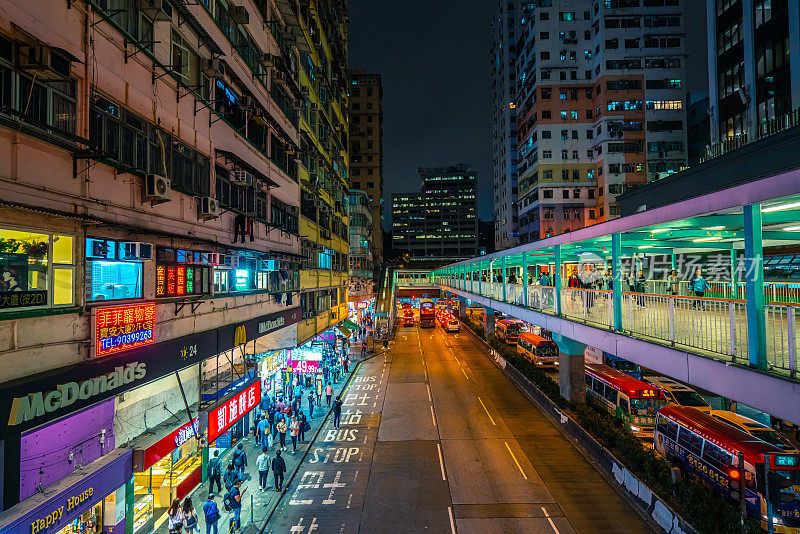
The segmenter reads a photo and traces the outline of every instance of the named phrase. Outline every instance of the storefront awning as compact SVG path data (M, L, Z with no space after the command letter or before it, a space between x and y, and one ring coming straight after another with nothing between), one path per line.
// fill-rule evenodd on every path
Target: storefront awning
M345 326L351 330L355 331L360 329L361 327L357 324L348 319L346 319L341 323Z
M337 324L336 327L345 337L349 337L351 334L351 332L347 327L342 324Z

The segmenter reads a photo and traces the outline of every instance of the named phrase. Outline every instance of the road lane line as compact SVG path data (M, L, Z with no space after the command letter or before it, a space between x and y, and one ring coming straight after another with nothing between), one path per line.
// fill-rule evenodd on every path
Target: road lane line
M433 426L435 427L437 427L432 404L431 406L430 404L430 409L432 418Z
M553 530L556 534L560 534L559 530L558 530L553 521L550 517L545 508L546 507L541 507L542 510L549 523Z
M460 367L461 370L467 380L469 380L469 378L466 373L463 367Z
M478 395L478 399L483 408L490 420L493 426L496 426L496 424L485 405L480 397Z
M529 479L528 478L510 447L507 442L504 441L505 444L508 450L515 462L518 468L525 480Z
M456 534L455 526L454 521L452 510L452 507L448 507L448 511L449 515L451 530L452 534Z
M437 445L437 449L439 458L442 477L443 482L444 481L446 480L445 471L443 463L443 458L442 453L441 446L438 442Z
M427 393L429 401L430 402L432 402L431 392L429 384L426 383Z

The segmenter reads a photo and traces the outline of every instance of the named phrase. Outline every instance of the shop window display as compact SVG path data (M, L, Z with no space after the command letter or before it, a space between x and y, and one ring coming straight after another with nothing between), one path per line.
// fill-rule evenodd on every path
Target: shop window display
M0 311L24 308L73 305L74 299L74 262L73 237L58 235L21 230L0 229Z
M163 514L168 508L172 500L176 498L183 499L193 487L200 482L202 455L197 445L197 440L191 438L144 471L134 474L134 533L148 523Z

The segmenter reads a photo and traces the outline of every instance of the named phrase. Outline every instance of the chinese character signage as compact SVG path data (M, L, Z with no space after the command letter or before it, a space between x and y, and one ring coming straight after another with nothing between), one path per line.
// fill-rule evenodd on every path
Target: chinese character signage
M131 305L97 308L96 319L96 355L101 356L122 351L149 344L154 342L155 308L155 303L144 303Z
M245 414L257 406L261 399L261 380L257 377L251 384L240 391L232 395L208 412L207 428L208 432L207 439L208 443L212 443L221 435L225 432Z
M291 363L293 373L320 373L319 362L315 361L294 361L294 359Z
M172 264L158 263L156 266L156 297L170 297L202 294L204 290L208 291L208 285L210 277L210 272L209 267L177 264Z

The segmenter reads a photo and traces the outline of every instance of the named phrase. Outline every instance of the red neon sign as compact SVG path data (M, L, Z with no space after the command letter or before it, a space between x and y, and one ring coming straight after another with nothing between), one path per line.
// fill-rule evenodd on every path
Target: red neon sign
M149 344L154 343L155 303L143 303L130 305L98 308L96 316L96 355L101 356Z
M207 439L210 444L224 433L246 413L253 409L261 401L261 380L256 380L255 382L219 406L208 413L208 434Z

